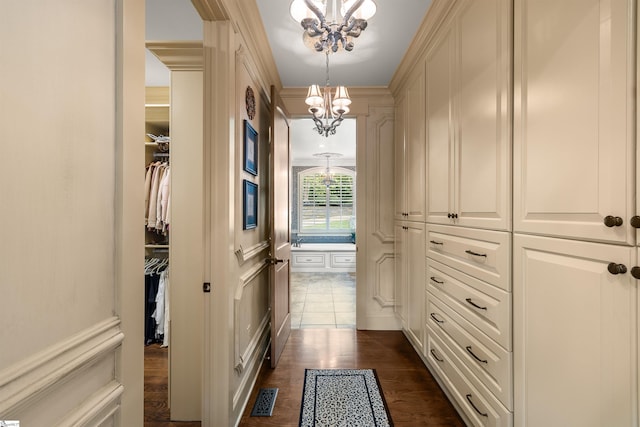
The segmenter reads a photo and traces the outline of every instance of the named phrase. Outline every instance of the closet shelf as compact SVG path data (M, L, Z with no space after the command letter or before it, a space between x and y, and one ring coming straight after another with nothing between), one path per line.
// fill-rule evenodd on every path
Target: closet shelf
M168 249L170 245L166 244L145 244L145 248L152 249L156 248L157 249Z

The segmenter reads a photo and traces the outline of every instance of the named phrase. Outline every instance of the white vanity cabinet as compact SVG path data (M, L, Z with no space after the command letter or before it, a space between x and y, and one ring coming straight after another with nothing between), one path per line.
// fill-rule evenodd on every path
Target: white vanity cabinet
M506 0L483 2L466 0L457 2L454 18L443 27L428 50L426 62L427 152L427 222L501 230L510 230L511 208L511 42L511 2Z

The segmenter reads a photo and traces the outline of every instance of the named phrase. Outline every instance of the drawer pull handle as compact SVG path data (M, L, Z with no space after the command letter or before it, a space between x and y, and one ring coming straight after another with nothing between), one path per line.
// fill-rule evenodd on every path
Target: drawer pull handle
M444 243L443 242L433 241L435 240L430 240L430 244L431 243L435 245L444 245Z
M478 309L485 310L487 310L487 307L484 307L480 306L473 302L471 298L466 298L465 301L469 304Z
M640 279L640 267L636 266L634 266L631 270L630 272L632 276L636 279Z
M444 360L439 358L433 349L431 349L430 352L433 357L439 362L444 362Z
M436 278L437 277L431 276L430 279L434 282L438 284L444 284L444 281L441 281Z
M479 257L483 257L487 258L487 254L483 254L475 252L470 250L466 250L465 253L475 256Z
M481 412L475 405L471 399L472 395L467 393L466 398L469 403L478 414L484 417L488 417L488 414L486 413Z
M438 319L437 315L436 317L436 313L430 313L430 317L435 321L438 323L442 324L446 322L445 321L440 319Z
M476 355L475 355L473 351L471 346L466 346L466 348L467 352L479 362L487 364L489 362L486 360L481 359Z

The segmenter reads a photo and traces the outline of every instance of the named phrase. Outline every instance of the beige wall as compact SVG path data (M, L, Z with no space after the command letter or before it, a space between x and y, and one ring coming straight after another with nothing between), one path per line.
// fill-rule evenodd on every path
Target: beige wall
M142 307L143 291L134 290L142 283L142 268L137 275L133 264L143 265L142 228L132 225L142 216L142 208L133 202L142 198L142 189L124 189L133 181L143 182L143 171L130 166L143 163L143 145L132 146L134 134L143 135L143 34L135 28L144 27L144 5L112 0L98 0L83 3L64 1L53 4L22 2L3 5L1 13L13 18L0 29L0 39L17 41L3 44L1 63L3 78L0 82L0 124L3 130L3 153L0 169L3 211L0 229L0 343L0 419L19 419L25 427L82 421L96 425L142 422L142 315L131 310L137 304Z

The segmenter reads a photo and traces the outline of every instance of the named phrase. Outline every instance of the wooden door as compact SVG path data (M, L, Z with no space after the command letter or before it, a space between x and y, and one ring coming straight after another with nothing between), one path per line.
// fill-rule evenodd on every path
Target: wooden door
M270 296L271 318L271 366L275 368L291 331L291 320L289 294L290 268L290 221L289 192L290 158L289 121L281 99L272 85L271 90L271 117L269 206L270 228Z
M514 7L514 71L514 231L634 244L635 234L628 224L633 211L634 164L634 53L633 2L626 0L517 0ZM619 226L606 227L603 220L608 216L619 217L625 222Z
M637 425L636 393L638 380L637 371L637 285L629 273L635 259L635 247L576 241L515 234L514 239L514 286L513 291L514 335L514 424L520 426L575 426L588 427ZM627 266L627 273L613 274L609 273L610 263Z

